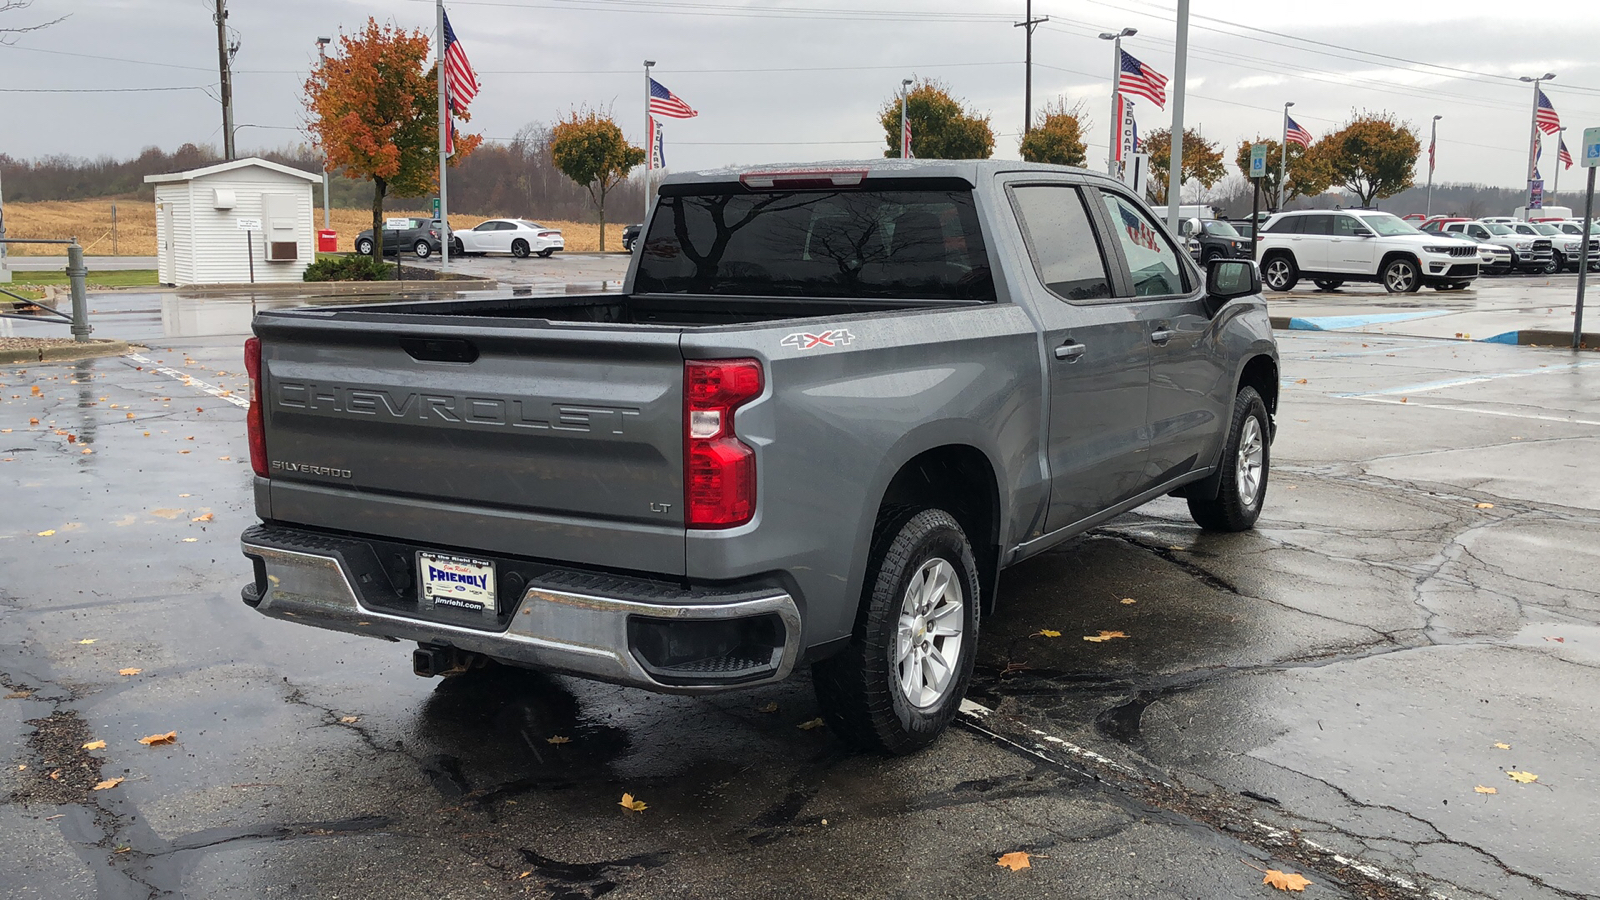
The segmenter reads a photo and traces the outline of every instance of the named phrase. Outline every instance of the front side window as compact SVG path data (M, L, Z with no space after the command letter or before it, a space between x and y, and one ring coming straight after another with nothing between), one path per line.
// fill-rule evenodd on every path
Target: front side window
M1029 254L1043 283L1055 295L1070 302L1108 298L1113 296L1107 268L1080 192L1074 187L1066 185L1032 185L1013 188L1012 195L1015 210L1026 234Z
M1352 237L1367 230L1359 220L1352 216L1341 215L1335 217L1335 235L1345 237Z
M1164 233L1154 225L1132 201L1107 191L1102 197L1109 212L1113 231L1121 243L1129 268L1136 296L1164 296L1184 293L1187 289L1177 250Z
M735 188L717 193L663 195L650 223L635 279L640 293L971 301L993 302L996 298L988 257L971 190L930 188L747 192Z
M477 232L487 232L497 230L498 224L497 222L491 220L482 223L474 228L473 230Z

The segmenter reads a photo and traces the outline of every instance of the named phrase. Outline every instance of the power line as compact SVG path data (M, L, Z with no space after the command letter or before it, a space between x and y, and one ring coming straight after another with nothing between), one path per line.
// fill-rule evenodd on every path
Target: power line
M456 5L527 9L543 9L569 11L588 11L735 18L880 21L960 23L1009 21L1009 16L1002 14L806 7L751 8L721 4L657 2L653 0L571 0L559 3L526 2L521 3L504 0L452 0ZM412 2L430 3L434 0L412 0Z
M153 92L199 90L208 90L215 85L195 85L185 86L121 88L0 88L0 92L11 93L114 93Z

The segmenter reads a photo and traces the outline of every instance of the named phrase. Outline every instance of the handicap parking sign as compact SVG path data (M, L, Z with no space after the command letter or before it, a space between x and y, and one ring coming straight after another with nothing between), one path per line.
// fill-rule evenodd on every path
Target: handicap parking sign
M1583 148L1581 165L1585 167L1593 167L1600 166L1600 127L1585 129L1583 133Z

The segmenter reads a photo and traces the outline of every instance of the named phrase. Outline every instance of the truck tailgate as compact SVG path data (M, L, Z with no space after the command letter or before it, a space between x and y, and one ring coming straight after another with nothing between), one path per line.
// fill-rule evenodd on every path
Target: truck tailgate
M438 317L354 314L351 321L304 312L261 316L256 329L261 339L272 518L417 542L681 573L683 534L683 363L676 329L625 327L625 337L609 329L535 322L443 321Z

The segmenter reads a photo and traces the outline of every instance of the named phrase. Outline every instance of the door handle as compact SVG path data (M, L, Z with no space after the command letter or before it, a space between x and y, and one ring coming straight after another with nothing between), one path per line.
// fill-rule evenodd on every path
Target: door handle
M1152 342L1159 345L1167 343L1175 336L1176 332L1165 329L1160 329L1150 333L1150 338Z
M1080 343L1067 342L1054 349L1054 355L1057 359L1072 362L1076 361L1083 356L1086 351L1086 346Z

